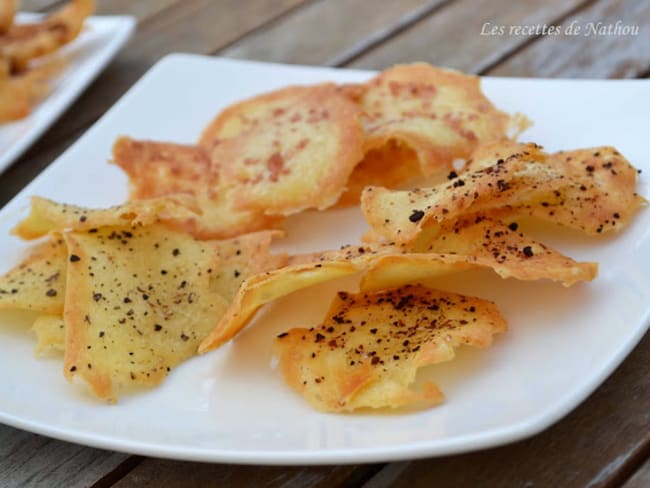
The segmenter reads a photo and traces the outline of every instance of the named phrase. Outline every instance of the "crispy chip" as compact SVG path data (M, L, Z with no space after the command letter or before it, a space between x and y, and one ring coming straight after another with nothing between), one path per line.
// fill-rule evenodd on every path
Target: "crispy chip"
M245 280L217 326L199 346L199 352L206 352L222 345L241 331L263 305L297 290L340 277L366 271L360 284L363 290L372 290L393 287L437 276L475 268L491 268L502 277L524 280L550 279L570 286L579 281L591 281L597 274L597 263L579 263L544 245L527 238L500 222L477 216L469 220L461 220L427 243L419 242L418 247L380 243L344 247L340 250L319 252L290 257L288 266L263 274L252 276Z
M629 222L639 207L647 202L636 193L637 171L614 147L596 147L569 151L561 151L550 155L536 150L536 160L552 167L566 176L565 185L551 194L521 206L508 206L499 210L498 215L508 218L519 216L529 216L579 230L590 235L622 230ZM511 143L496 143L478 147L464 171L471 172L491 166L494 162L528 150L530 145Z
M36 247L25 260L0 278L0 309L17 309L32 310L49 314L62 314L64 305L66 273L66 264L67 250L62 238L54 235L52 238Z
M0 35L3 34L9 30L13 24L14 18L17 8L17 0L2 0L0 3Z
M33 324L32 329L35 333L37 338L37 344L35 350L36 355L41 356L53 353L59 354L64 352L65 346L65 332L64 321L62 315L42 315L37 318Z
M569 182L560 191L559 198L549 198L543 201L511 209L514 214L529 216L579 230L589 235L594 235L621 230L627 226L638 209L647 203L645 199L636 193L637 171L614 147L598 147L556 153L549 156L547 163L568 175Z
M358 271L355 263L345 262L325 262L316 264L311 263L303 264L297 264L250 277L243 282L222 318L216 326L205 338L199 346L199 352L203 353L218 347L232 338L242 329L262 306L267 303L297 290L340 277L352 274Z
M384 71L368 82L367 89L358 96L365 115L363 121L366 134L366 149L380 148L392 140L400 141L417 152L422 172L427 176L442 170L449 170L455 158L467 158L477 145L494 140L505 140L509 121L508 115L496 109L481 91L479 78L455 71L438 68L422 63L407 65L399 65Z
M211 149L212 162L218 167L226 186L232 187L234 207L262 211L270 215L287 215L309 208L323 209L334 205L344 190L348 179L355 166L363 157L363 131L360 120L360 109L331 83L311 86L295 86L258 96L231 106L219 115L203 132L200 144ZM319 191L313 190L317 182Z
M421 244L421 249L408 254L398 254L381 257L363 277L361 284L362 290L378 290L415 282L438 275L470 268L481 267L493 269L501 278L513 278L525 281L547 279L560 282L565 286L570 286L580 281L591 281L597 276L598 264L591 262L578 262L541 243L528 238L518 231L518 226L515 222L508 225L484 216L477 215L461 219L433 239Z
M268 258L269 235L265 233L242 236L236 241L196 241L189 236L158 224L144 227L102 227L96 232L68 232L64 234L69 253L68 282L75 285L67 288L64 314L66 333L64 372L68 379L78 375L89 384L94 394L102 399L116 400L118 388L124 385L155 385L161 382L172 367L195 354L199 343L215 325L226 308L228 298L221 293L231 293L249 273L258 273L281 264L282 257ZM232 271L233 263L223 263L240 249L238 275Z
M48 93L49 87L46 80L55 67L48 65L44 65L16 76L10 76L8 62L0 57L0 123L13 121L24 117L29 114L32 106Z
M358 205L362 191L367 186L380 186L390 188L397 188L422 176L419 166L419 161L415 152L409 148L392 140L391 142L380 148L374 149L366 153L363 159L354 169L348 181L346 190L337 203L338 206Z
M184 194L194 197L202 213L176 222L178 226L200 239L226 238L258 230L280 228L283 219L266 216L263 212L234 209L227 188L220 188L218 175L211 172L207 151L203 147L150 141L140 141L120 136L113 146L113 161L126 172L131 181L131 199L136 200L180 194Z
M374 231L390 240L402 243L412 242L427 226L429 233L434 233L446 222L452 222L464 214L504 207L508 205L517 206L532 202L541 196L548 200L547 196L565 184L566 176L554 167L537 162L539 147L531 144L528 151L512 155L507 159L500 159L491 166L483 168L477 171L464 173L458 176L453 172L450 176L452 180L430 188L424 188L407 191L396 191L378 187L369 187L364 190L361 201L363 213Z
M418 369L424 366L454 359L454 348L464 344L482 348L492 345L492 335L506 331L507 324L493 303L480 299L429 289L422 286L406 286L401 288L375 293L348 294L340 293L333 303L324 322L319 326L309 329L292 329L277 336L276 345L280 365L286 382L303 395L315 409L330 412L345 412L363 408L395 408L418 404L429 407L439 404L444 397L438 388L429 381L421 391L411 389Z
M94 0L72 0L62 8L47 17L43 21L36 23L13 25L4 35L0 36L0 55L9 60L13 71L21 71L26 69L30 61L50 53L74 39L80 33L84 20L94 11Z
M132 225L146 225L158 222L173 222L186 219L191 216L196 215L195 200L183 195L176 195L172 197L165 197L130 202L105 209L94 209L56 202L42 197L32 197L30 214L13 229L12 233L26 240L38 238L50 232L67 229L81 231L95 229L103 226Z

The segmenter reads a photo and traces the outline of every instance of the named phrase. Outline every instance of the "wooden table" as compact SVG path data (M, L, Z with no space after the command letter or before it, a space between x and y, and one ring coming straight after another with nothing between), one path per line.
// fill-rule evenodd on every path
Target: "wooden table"
M650 76L650 2L644 0L532 0L513 2L509 0L244 0L98 0L98 14L128 13L138 17L139 26L133 40L77 102L16 164L0 177L0 202L2 206L99 118L157 59L170 52L188 52L248 59L305 64L380 69L399 62L421 60L483 75L550 77L639 78ZM368 465L305 467L253 467L168 461L110 452L57 441L0 425L0 486L116 486L324 486L476 486L605 486L650 487L650 337L646 337L611 377L595 393L565 419L536 437L503 447L463 455L419 461ZM570 25L573 21L614 23L618 20L640 26L637 36L546 36L542 34L480 36L485 23L509 25ZM24 10L45 11L61 3L53 0L23 0Z

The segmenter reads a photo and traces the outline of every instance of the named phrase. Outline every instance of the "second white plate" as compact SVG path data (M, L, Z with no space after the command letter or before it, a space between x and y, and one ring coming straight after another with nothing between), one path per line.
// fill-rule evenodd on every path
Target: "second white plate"
M33 108L32 112L25 118L11 123L0 124L0 174L27 149L63 112L99 74L129 38L135 26L135 18L128 16L103 16L88 18L80 35L71 43L63 47L57 54L64 62L64 67L54 78L51 83L51 92ZM31 14L18 14L17 22L27 22L39 17Z

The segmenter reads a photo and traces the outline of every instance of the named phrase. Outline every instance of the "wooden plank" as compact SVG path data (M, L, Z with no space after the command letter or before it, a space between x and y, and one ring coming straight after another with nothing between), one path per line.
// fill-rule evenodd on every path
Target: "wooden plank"
M180 0L150 0L144 1L122 0L97 0L96 15L121 15L126 14L134 16L140 21L152 16L160 12L178 2Z
M222 56L236 58L310 65L336 65L358 52L425 16L446 2L442 0L405 0L398 2L391 0L380 0L372 2L365 0L331 0L327 1L311 3L276 22L270 26L244 38L218 53Z
M640 469L636 471L633 475L623 486L623 488L646 488L650 486L650 459L644 463L644 464Z
M128 456L121 454L85 447L74 444L52 440L41 436L35 435L0 424L0 485L4 488L36 486L59 487L69 488L88 486L121 463Z
M478 73L518 47L533 36L481 36L481 31L485 23L510 25L551 23L584 4L586 0L549 0L542 2L514 2L507 0L459 0L454 2L385 43L361 55L348 65L352 67L382 69L398 63L417 61L424 61L473 73Z
M507 486L575 486L605 487L619 484L643 461L650 447L650 380L647 374L650 363L650 335L647 335L628 358L600 388L571 414L554 426L533 438L502 447L464 455L396 464L386 467L366 484L366 488L428 486L445 487L468 486L494 487Z
M282 467L255 466L243 466L181 462L153 459L146 459L114 486L116 488L139 487L150 487L183 488L189 486L196 488L220 486L252 486L268 488L275 487L318 487L327 488L347 486L359 486L379 469L375 465L351 466Z
M606 78L625 78L642 76L650 67L650 3L646 0L614 0L599 2L569 17L562 22L562 33L572 25L581 27L581 34L574 35L547 36L527 47L488 73L503 76L583 77ZM612 26L612 35L585 35L593 31L589 24L597 28L599 21L603 27ZM638 27L638 35L623 35L624 30L616 31L617 21L621 30L623 26Z

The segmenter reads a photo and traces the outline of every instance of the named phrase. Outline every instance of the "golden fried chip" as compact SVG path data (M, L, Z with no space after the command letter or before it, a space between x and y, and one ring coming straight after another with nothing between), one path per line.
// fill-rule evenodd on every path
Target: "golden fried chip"
M591 281L596 277L598 270L597 262L578 262L541 243L528 238L518 231L518 226L515 222L508 225L484 216L477 215L460 219L433 239L421 245L419 252L391 255L378 258L376 262L362 278L361 290L378 290L415 282L450 272L479 267L492 269L503 278L513 278L525 281L547 279L560 282L565 286L570 286L580 281Z
M37 318L33 324L32 329L35 333L37 337L37 345L35 349L35 354L40 356L50 353L63 353L65 348L65 333L64 320L62 315L42 315Z
M364 126L366 134L366 149L380 148L392 140L396 140L412 148L418 155L422 172L427 176L442 170L451 170L453 160L457 158L467 158L477 145L494 140L505 140L510 117L496 108L481 91L479 78L455 71L438 68L422 63L407 65L399 65L384 71L367 83L367 88L359 98L364 114Z
M203 353L216 348L228 341L244 328L257 311L265 304L293 292L316 284L352 274L358 270L354 263L346 262L325 262L321 263L297 264L253 276L243 281L232 301L214 329L212 329L199 346L199 352Z
M9 60L13 71L21 71L26 69L30 61L50 53L74 39L80 33L84 20L94 11L94 0L71 0L69 3L40 22L34 23L13 25L4 35L0 36L0 55Z
M172 222L185 219L196 214L195 200L183 195L174 196L134 201L104 209L94 209L56 202L42 197L32 197L31 202L30 214L13 229L12 233L24 239L34 239L55 231L61 231L65 229L81 231L95 229L104 226L135 225L146 225L158 222Z
M346 190L338 201L336 206L358 205L362 191L367 186L380 186L388 188L397 188L422 176L419 166L419 161L415 152L409 148L392 140L391 142L380 148L374 149L366 153L363 159L354 169L348 181Z
M15 121L28 115L32 107L49 92L49 87L46 81L49 75L53 70L51 66L45 65L21 74L14 76L9 75L7 60L3 61L0 55L0 123Z
M567 175L568 183L559 190L560 195L513 209L516 214L529 216L579 230L589 235L595 235L612 231L620 231L629 223L638 209L647 203L645 199L636 193L637 171L614 147L597 147L592 148L558 152L549 156L548 164Z
M13 24L14 18L17 8L17 0L0 0L0 35L3 34L9 30Z
M589 235L593 235L620 230L626 226L640 206L647 202L636 193L637 171L614 147L598 147L559 152L549 155L540 151L529 152L530 145L511 143L495 143L479 147L474 153L464 172L470 172L489 167L496 161L508 158L517 153L536 155L536 160L553 168L565 176L565 184L546 196L519 206L508 206L498 211L498 215L505 217L529 216L579 230Z
M218 168L225 185L231 188L235 208L258 210L270 215L287 215L309 208L325 209L335 204L344 190L349 177L355 166L363 157L363 133L358 106L339 92L333 83L313 86L295 86L258 96L231 106L219 115L204 132L201 138L201 145L212 148L211 156L213 164ZM319 190L313 191L316 183Z
M504 160L500 159L491 166L472 172L462 173L459 177L454 173L450 174L451 181L440 184L434 187L417 189L409 191L396 191L378 187L369 187L364 190L361 201L364 214L372 229L387 239L402 243L412 242L426 226L429 233L434 233L446 222L452 222L464 214L511 206L520 206L534 201L542 195L545 199L553 198L553 192L566 184L566 176L550 165L539 164L536 160L540 148L531 144L528 153L517 153Z
M128 174L131 185L131 199L135 200L183 194L193 197L202 214L175 221L176 225L200 239L227 238L258 230L280 228L283 219L266 216L263 212L234 209L228 189L220 187L218 175L211 170L207 152L203 147L151 141L134 140L127 137L119 137L113 147L113 161Z
M199 346L199 352L206 352L222 345L241 331L263 305L297 290L341 277L364 271L360 288L367 290L387 288L473 268L491 268L502 277L524 280L552 279L569 286L579 281L591 281L597 274L597 263L579 263L544 245L527 238L506 225L482 217L467 221L460 221L426 243L420 242L417 247L382 243L373 243L360 246L344 246L341 250L319 252L291 257L287 266L268 273L252 276L243 282L236 295L216 327Z
M15 309L32 310L49 314L62 314L64 306L67 250L65 244L60 236L54 236L46 242L39 244L24 261L0 278L0 309Z
M118 388L124 385L155 385L161 382L172 367L195 354L198 344L214 327L226 308L228 299L221 293L230 293L250 273L258 273L282 263L268 256L269 236L265 233L242 236L236 241L196 241L185 233L177 232L159 224L142 227L102 227L96 232L66 232L64 236L69 250L68 283L75 284L67 289L64 315L66 332L64 371L67 378L79 376L89 384L94 394L102 399L116 400ZM232 270L232 263L224 262L240 249L239 275Z
M340 293L333 303L324 322L317 327L292 329L279 335L275 343L280 365L286 382L303 395L314 408L328 412L345 412L363 408L395 408L413 405L431 407L441 402L445 397L433 383L427 382L421 391L411 389L418 369L424 366L450 360L454 357L454 348L464 344L482 348L491 345L493 335L504 332L508 326L494 304L485 300L429 289L422 286L406 286L382 292L353 294Z

